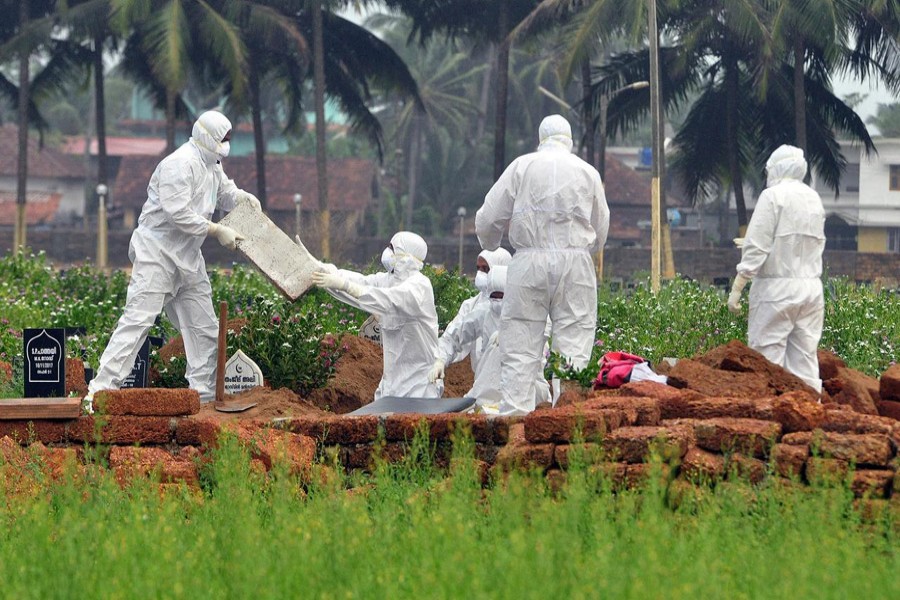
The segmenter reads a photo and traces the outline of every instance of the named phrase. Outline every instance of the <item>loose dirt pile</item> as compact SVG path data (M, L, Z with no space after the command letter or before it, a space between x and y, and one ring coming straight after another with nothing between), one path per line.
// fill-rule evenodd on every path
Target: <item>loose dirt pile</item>
M235 401L259 401L258 407L242 413L233 413L231 418L263 418L306 415L313 411L345 414L372 402L375 391L382 376L383 358L381 346L367 339L347 334L342 337L340 343L348 348L336 364L336 372L325 387L314 391L304 400L290 390L251 390L234 397ZM462 397L473 385L474 377L469 360L467 359L446 368L444 397ZM178 335L160 349L160 356L165 362L174 356L184 356L183 339ZM228 321L228 328L238 331L245 321L241 318ZM207 409L219 419L224 414L213 410L211 406ZM252 351L247 354L252 358Z

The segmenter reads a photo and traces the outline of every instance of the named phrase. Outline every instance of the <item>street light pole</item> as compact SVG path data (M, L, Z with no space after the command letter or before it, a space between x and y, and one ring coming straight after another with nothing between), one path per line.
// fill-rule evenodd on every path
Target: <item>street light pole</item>
M97 185L95 190L98 196L99 201L98 212L97 254L97 267L102 270L106 269L108 260L108 247L107 216L106 197L108 193L108 188L105 184L101 183Z
M293 199L295 206L295 233L298 237L300 235L301 225L301 212L302 194L298 193L294 193Z
M458 271L461 275L463 266L463 250L464 228L464 222L467 212L465 207L460 206L457 211L457 216L460 218L459 229Z
M651 0L648 5L649 21L648 33L650 48L650 63L649 67L650 91L650 106L652 133L651 230L651 290L655 293L660 290L661 268L662 233L661 218L661 154L660 133L661 119L658 38L656 0Z

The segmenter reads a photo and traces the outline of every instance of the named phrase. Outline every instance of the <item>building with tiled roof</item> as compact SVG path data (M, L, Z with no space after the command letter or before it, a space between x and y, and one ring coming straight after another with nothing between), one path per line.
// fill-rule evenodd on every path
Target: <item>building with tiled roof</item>
M606 173L604 184L607 201L610 211L610 226L607 247L626 246L649 246L651 235L651 180L647 171L639 171L627 165L615 155L607 154L605 167ZM681 198L669 193L666 199L667 207L671 209L676 207L684 213L684 202ZM679 223L673 224L673 244L678 245L678 237L674 233Z
M284 230L293 235L295 227L295 194L301 194L302 223L311 225L313 216L318 212L318 190L315 158L290 155L266 155L267 215ZM372 161L354 158L328 160L329 203L336 222L347 231L353 231L373 199L376 167ZM125 227L133 227L147 198L147 186L154 170L162 157L156 156L127 156L122 158L117 177L111 193L116 207L124 211ZM257 194L257 175L255 155L229 158L222 162L226 173L240 187L252 193ZM302 233L304 240L315 238L314 232Z
M26 220L29 225L72 222L83 217L85 210L85 167L83 161L48 146L41 147L37 134L29 135L27 163L28 175L26 202ZM15 220L7 222L7 213L14 215L17 192L18 152L18 130L15 125L7 124L0 126L0 225L12 224Z

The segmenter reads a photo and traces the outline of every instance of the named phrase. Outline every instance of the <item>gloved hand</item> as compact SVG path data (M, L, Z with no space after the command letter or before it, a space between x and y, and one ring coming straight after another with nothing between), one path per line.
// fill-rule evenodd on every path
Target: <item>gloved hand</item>
M319 287L332 289L345 292L357 299L363 292L362 286L358 285L343 277L337 274L332 274L319 271L313 273L311 277L313 284Z
M499 347L499 330L496 330L490 337L488 342L488 346L494 348Z
M217 239L221 245L231 250L237 249L237 241L245 239L242 235L235 230L225 225L209 222L207 235L211 235Z
M740 274L737 274L727 301L727 307L730 312L734 314L740 314L741 310L741 295L744 288L750 279Z
M439 358L435 360L435 361L428 375L428 381L431 383L435 383L439 379L443 379L445 374L444 368L445 364L444 361Z
M261 212L262 210L260 202L256 196L248 192L242 190L241 199L250 203L254 210Z
M302 242L299 235L295 235L295 242L301 250L301 253L305 255L311 261L315 264L317 271L322 271L326 273L333 274L337 272L337 267L332 264L320 261L311 254Z

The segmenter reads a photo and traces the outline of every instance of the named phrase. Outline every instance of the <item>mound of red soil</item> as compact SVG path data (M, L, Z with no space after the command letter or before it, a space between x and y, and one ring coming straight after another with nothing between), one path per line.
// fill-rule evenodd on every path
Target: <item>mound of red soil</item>
M226 403L237 404L257 402L257 406L242 412L228 413L217 411L213 403L202 404L195 418L205 418L217 420L252 419L270 419L284 417L313 416L321 416L328 413L307 402L290 390L283 388L274 390L262 387L258 387L235 395L226 395Z
M339 342L348 348L336 363L335 373L324 388L315 390L307 396L306 400L311 404L323 410L341 414L351 412L371 402L382 375L383 358L382 349L380 345L368 339L347 334L343 336Z
M383 372L383 355L381 346L367 339L356 336L346 335L340 341L349 348L337 362L335 374L325 387L312 392L307 398L310 403L324 410L341 414L351 412L371 402ZM463 397L471 388L475 379L469 361L468 359L447 367L445 371L445 386L444 397Z
M184 343L181 335L177 335L170 340L163 346L159 350L160 357L164 362L168 362L173 356L181 357L185 356ZM227 320L227 329L238 333L246 323L246 319L242 318L235 318Z

